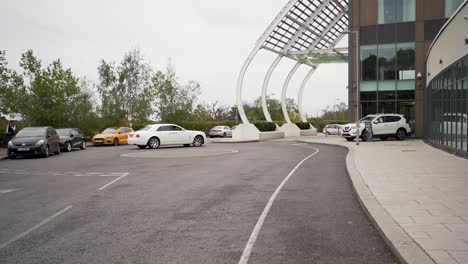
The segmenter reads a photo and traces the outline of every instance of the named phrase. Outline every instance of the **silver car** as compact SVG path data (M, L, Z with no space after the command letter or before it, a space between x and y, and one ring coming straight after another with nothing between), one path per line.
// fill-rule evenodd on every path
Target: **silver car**
M335 135L341 135L342 131L342 126L338 124L329 124L324 127L322 132L324 133L322 134Z
M215 137L232 137L232 131L230 127L228 126L216 126L211 129L210 130L208 134L210 138Z

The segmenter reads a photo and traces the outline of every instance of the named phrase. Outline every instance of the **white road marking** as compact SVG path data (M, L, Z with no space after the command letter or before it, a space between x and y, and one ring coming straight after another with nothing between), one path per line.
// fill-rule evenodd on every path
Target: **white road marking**
M68 206L63 209L62 210L47 218L38 224L23 232L9 240L5 242L0 245L0 249L2 249L12 243L13 243L27 235L37 229L46 224L55 218L66 212L68 210L72 208L72 206Z
M21 189L5 189L1 190L0 188L0 194L4 194L19 190Z
M247 264L253 248L260 231L265 220L271 208L274 201L281 190L286 183L289 179L295 172L304 162L318 153L319 153L319 149L311 147L316 150L315 152L305 158L296 165L290 172L277 188L270 198L255 226L239 261L239 264Z
M113 180L105 185L98 189L96 190L100 191L104 190L107 187L118 181L123 178L127 176L129 174L127 173L122 173L122 176L119 177Z

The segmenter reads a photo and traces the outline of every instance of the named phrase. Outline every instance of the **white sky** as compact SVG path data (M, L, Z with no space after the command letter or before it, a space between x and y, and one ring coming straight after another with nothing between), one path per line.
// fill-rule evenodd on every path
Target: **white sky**
M235 85L241 66L260 36L285 4L288 0L201 0L197 1L181 0L174 1L160 0L85 0L75 1L53 0L0 0L1 9L0 24L2 28L0 35L0 50L6 50L9 65L17 69L21 53L32 48L36 55L46 64L59 57L66 68L70 67L77 76L84 77L94 82L98 81L97 67L100 59L120 61L124 53L135 48L140 48L155 70L163 69L170 56L181 82L192 80L200 82L202 89L201 101L211 102L217 99L227 105L235 105ZM327 106L339 101L347 103L347 64L335 65L321 65L311 79L304 93L304 111L314 116ZM266 72L276 55L266 51L261 51L249 69L244 84L243 101L252 101L261 94L261 85ZM280 99L282 85L288 72L295 63L286 59L279 65L270 82L269 93L275 93L272 97ZM299 86L308 69L303 65L293 79L287 95L296 100Z

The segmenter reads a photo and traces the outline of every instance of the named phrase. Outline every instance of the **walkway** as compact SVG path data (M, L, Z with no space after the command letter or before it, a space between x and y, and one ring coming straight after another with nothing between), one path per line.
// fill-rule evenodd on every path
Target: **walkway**
M364 204L370 205L368 209L385 234L395 246L404 259L413 260L415 264L421 260L431 264L431 260L418 253L417 247L411 246L415 242L437 263L468 263L468 160L447 153L429 146L420 140L363 142L358 146L353 142L348 142L338 137L328 137L318 136L305 141L340 145L348 147L354 155L354 162L348 161L348 169L353 179L353 170L357 169L355 175L366 183L357 190ZM374 205L370 200L377 201ZM356 178L353 180L356 186ZM370 189L370 193L365 192Z

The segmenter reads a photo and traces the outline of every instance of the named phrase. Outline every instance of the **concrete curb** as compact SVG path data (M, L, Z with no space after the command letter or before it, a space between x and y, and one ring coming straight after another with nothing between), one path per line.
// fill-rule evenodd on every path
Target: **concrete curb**
M302 140L299 142L347 147L349 151L346 160L347 170L353 184L353 188L355 192L359 202L374 226L379 232L401 263L408 264L436 264L433 260L394 220L386 211L380 203L376 199L370 189L369 189L356 166L354 157L355 153L354 148L337 144L322 142L314 142Z

